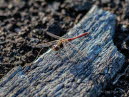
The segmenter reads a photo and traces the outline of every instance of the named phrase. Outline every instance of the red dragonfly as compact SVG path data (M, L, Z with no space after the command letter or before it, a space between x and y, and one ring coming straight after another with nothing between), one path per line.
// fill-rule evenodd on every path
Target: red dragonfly
M83 55L82 57L83 52L82 52L75 48L77 47L73 45L75 44L71 44L70 42L78 38L85 36L89 34L89 32L86 32L75 37L71 38L63 38L48 32L47 33L48 35L53 37L57 39L59 39L54 41L44 43L42 44L36 45L37 48L49 47L52 46L52 50L55 51L57 51L64 47L65 49L66 50L67 50L67 52L64 54L67 54L67 58L70 60L71 60L70 56L69 58L70 51L68 50L67 49L66 45L66 44L70 44L73 48L77 50L78 53L80 53L79 56L76 57L81 57L82 59ZM63 59L59 54L58 57L59 55L61 59ZM36 59L40 56L38 55ZM74 60L75 60L77 59L72 59Z
M89 34L89 32L86 32L75 37L71 38L63 38L48 32L46 33L53 37L57 39L59 39L54 41L44 43L36 46L37 47L39 48L48 47L52 46L52 50L57 51L61 48L62 48L64 43L66 43L71 42L71 41L81 37L85 36Z

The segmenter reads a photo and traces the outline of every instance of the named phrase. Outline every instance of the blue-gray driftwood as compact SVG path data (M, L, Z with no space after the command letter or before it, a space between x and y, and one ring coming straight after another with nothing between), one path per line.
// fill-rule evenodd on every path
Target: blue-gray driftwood
M69 50L65 51L65 48L60 50L58 53L51 50L50 50L38 58L31 66L21 67L20 66L16 67L12 70L5 76L1 79L0 86L0 97L2 96L11 97L43 97L58 97L56 96L65 97L84 97L82 96L88 97L86 96L94 97L98 96L105 87L107 84L107 82L111 81L111 80L121 68L123 63L124 63L124 56L120 53L118 51L116 47L113 42L113 38L115 27L115 21L116 17L112 14L106 11L99 9L95 6L94 6L84 18L72 29L69 32L65 37L72 37L87 31L91 33L88 36L77 39L71 42L76 46L73 47L72 48L70 44L66 44L68 49ZM80 51L77 53L78 49Z

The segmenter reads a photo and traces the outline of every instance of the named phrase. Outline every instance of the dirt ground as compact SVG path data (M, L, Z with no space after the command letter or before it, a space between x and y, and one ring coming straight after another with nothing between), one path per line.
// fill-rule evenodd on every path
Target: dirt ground
M54 38L50 37L47 32L52 33L61 36L68 32L70 28L71 28L80 21L83 16L87 13L94 4L98 5L99 7L109 11L117 15L117 20L116 31L114 37L114 44L117 46L118 50L126 56L126 61L123 68L122 69L119 73L118 75L122 75L117 78L119 79L114 79L114 82L110 83L109 87L106 88L106 90L102 91L102 95L99 97L115 97L113 96L120 97L126 97L129 93L129 71L128 67L129 55L129 1L127 0L0 0L0 78L1 78L11 69L15 66L20 65L24 66L27 65L31 65L31 61L32 63L37 57L42 54L48 50L48 48L38 48L34 46L46 42L54 40ZM40 50L40 54L39 53Z

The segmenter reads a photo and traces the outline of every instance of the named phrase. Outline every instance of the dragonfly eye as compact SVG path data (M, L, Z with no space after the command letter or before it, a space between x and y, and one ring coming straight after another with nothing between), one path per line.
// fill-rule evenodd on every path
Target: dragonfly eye
M55 45L51 48L55 51L57 51L61 48L63 48L63 44L61 42L59 45Z
M61 48L59 46L55 45L51 48L55 51L57 51Z

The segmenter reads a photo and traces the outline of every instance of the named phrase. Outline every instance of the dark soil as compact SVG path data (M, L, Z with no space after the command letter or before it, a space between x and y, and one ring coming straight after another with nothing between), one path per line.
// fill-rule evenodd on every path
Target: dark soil
M10 69L17 65L22 65L22 66L31 64L37 57L38 54L39 56L39 51L42 50L40 53L41 54L47 50L49 48L42 48L44 49L34 47L35 45L54 40L53 38L49 36L46 32L48 32L61 36L68 32L68 29L72 28L86 13L90 8L92 4L92 2L76 2L72 3L67 1L55 0L45 0L47 1L41 0L1 0L0 3L0 56L0 77L1 77L7 73ZM82 7L85 6L87 7Z
M71 28L80 21L83 16L89 11L93 4L95 4L104 9L116 14L117 18L116 33L115 31L114 40L114 44L117 46L118 50L126 56L126 61L123 68L119 73L118 75L124 74L117 80L117 82L115 78L116 83L108 83L111 85L106 88L106 90L102 91L102 95L99 97L115 97L113 96L120 97L126 97L129 93L129 71L128 67L129 55L129 1L127 0L0 0L0 78L1 78L11 69L15 66L20 65L24 66L27 65L31 65L31 64L37 57L38 56L47 51L48 48L38 48L34 45L42 44L44 42L55 40L46 33L48 32L61 36L65 34Z

